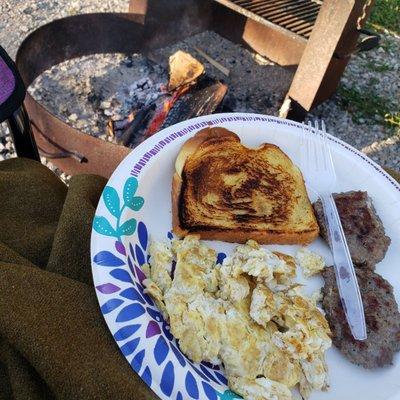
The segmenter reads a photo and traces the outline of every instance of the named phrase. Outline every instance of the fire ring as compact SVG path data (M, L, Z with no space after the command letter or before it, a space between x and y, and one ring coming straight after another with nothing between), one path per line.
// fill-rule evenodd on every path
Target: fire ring
M86 14L68 17L48 23L30 34L22 43L17 53L16 64L27 87L44 71L59 63L74 58L97 53L122 53L131 54L137 52L144 54L152 49L168 45L184 37L204 30L204 20L196 19L197 9L185 14L185 23L178 26L175 22L180 13L171 9L171 13L178 15L171 19L172 23L163 24L163 33L160 32L160 21L154 18L144 21L144 16L138 13L102 13ZM97 174L108 178L131 149L91 136L71 127L46 109L27 92L25 104L31 120L33 133L43 155L51 159L56 166L68 174L88 173ZM167 20L172 16L164 15Z
M358 27L363 25L371 7L365 8L364 2L360 0L348 4L334 0L325 1L313 13L318 12L309 40L280 26L250 14L226 0L156 0L130 0L130 13L98 13L73 16L51 22L31 33L22 43L17 53L16 63L26 87L30 85L41 73L55 65L73 58L99 53L140 53L146 56L152 50L166 46L206 30L213 30L232 41L249 47L281 65L298 65L286 99L281 109L282 115L295 119L302 119L309 110L326 99L334 92L352 52L372 48L370 36L355 48L360 31ZM73 128L48 111L27 93L25 104L32 123L32 130L42 154L51 159L56 166L68 174L91 173L109 177L120 162L131 151L127 147L104 141ZM337 24L329 24L332 12L336 13Z

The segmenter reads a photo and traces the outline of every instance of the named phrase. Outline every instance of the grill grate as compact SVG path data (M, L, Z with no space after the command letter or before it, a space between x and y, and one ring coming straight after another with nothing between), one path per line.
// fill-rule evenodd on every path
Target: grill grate
M319 11L322 1L314 0L216 0L219 2L243 14L260 22L268 22L279 26L306 39L309 38Z

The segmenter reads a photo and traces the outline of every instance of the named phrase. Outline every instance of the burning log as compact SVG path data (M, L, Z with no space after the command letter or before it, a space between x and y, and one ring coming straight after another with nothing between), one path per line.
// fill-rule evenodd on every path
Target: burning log
M146 126L151 117L152 113L155 109L155 103L151 103L150 105L146 106L141 109L136 113L135 117L131 123L123 132L117 140L118 143L132 148L137 146L143 139L139 132L144 126Z
M114 129L115 140L119 143L132 148L136 146L144 140L162 129L187 119L209 114L213 113L218 107L222 101L227 91L227 85L208 77L204 77L195 85L190 87L186 86L180 88L156 107L156 101L136 112L134 118L125 129L119 131ZM123 126L123 122L118 122Z
M148 128L145 134L147 137L159 131L161 127L169 112L177 100L190 88L186 85L179 88L172 94L171 98L165 101L159 108L156 112L150 123Z
M162 129L187 119L193 118L198 116L210 114L214 112L222 101L227 91L227 85L207 77L203 77L194 88L179 98L172 107L160 128Z
M227 91L227 85L206 76L201 76L204 72L204 66L189 54L179 50L169 58L170 77L168 85L161 88L159 96L139 109L133 111L126 119L109 122L109 133L118 143L132 148L160 130L181 121L198 116L209 114L215 111L222 101Z

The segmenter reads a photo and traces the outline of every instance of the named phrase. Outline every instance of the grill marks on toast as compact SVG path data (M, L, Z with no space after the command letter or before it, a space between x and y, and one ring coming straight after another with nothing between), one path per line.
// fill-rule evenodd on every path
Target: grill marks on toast
M273 144L264 144L256 149L250 149L242 145L237 135L222 128L208 128L201 131L186 142L178 156L172 190L173 208L173 228L175 233L181 237L188 233L198 233L204 239L213 239L238 242L244 242L250 238L263 243L309 243L318 235L319 229L308 198L301 173L281 149Z
M236 144L226 149L215 149L210 153L205 152L200 160L188 160L183 172L183 182L181 202L181 219L183 227L188 228L194 227L199 220L208 221L207 226L222 229L237 227L244 229L257 229L257 224L264 223L276 224L287 221L293 207L292 202L297 200L290 195L295 191L295 179L280 166L273 167L264 159L260 157L258 150L249 150L244 153L242 144ZM204 225L196 227L203 229Z

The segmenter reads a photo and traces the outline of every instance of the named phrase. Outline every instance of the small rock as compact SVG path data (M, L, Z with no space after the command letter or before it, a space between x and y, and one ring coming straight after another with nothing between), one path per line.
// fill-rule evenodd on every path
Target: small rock
M133 66L133 60L131 56L128 56L125 61L125 66L128 68L132 68Z
M100 108L104 110L105 110L111 107L111 102L109 101L102 101L100 104Z
M76 128L78 129L82 129L86 126L86 122L83 120L78 120L75 125Z

